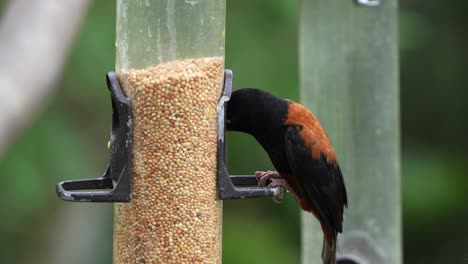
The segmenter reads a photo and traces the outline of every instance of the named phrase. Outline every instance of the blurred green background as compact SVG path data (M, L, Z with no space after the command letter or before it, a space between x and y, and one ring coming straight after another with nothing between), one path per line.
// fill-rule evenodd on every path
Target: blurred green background
M75 204L62 202L55 195L54 185L61 180L98 177L108 161L107 143L110 124L109 94L105 86L104 74L114 69L115 1L94 1L66 64L57 90L50 98L45 109L11 147L4 159L0 161L0 206L4 209L0 215L0 263L112 263L112 204ZM463 115L468 113L467 92L468 2L464 0L440 1L409 0L400 2L400 34L403 208L404 236L404 258L406 263L462 263L468 261L468 207L464 204L467 191L468 125ZM281 97L298 99L297 35L298 1L265 0L259 1L236 0L227 2L226 67L234 70L235 75L234 88L250 86L266 89ZM299 209L289 197L284 203L277 204L267 199L224 202L223 263L299 263ZM229 159L231 173L250 173L259 169L273 169L265 153L249 136L230 134Z

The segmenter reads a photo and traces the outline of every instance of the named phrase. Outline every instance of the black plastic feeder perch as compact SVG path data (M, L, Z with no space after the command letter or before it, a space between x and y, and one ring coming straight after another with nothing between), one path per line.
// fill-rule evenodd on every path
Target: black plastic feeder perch
M72 180L58 183L56 189L58 196L65 201L82 202L129 202L131 199L131 166L132 128L131 109L129 100L124 96L115 73L111 72L106 75L108 88L111 94L112 107L113 111L112 118L112 127L110 135L110 162L103 176L95 179ZM112 189L109 191L101 191L105 189Z
M220 199L224 200L250 198L273 197L279 195L282 187L269 188L265 187L251 187L258 184L256 177L252 175L229 175L227 170L226 151L225 122L226 104L229 100L232 92L232 70L225 70L223 94L220 99L217 110L218 114L218 151L217 155L218 173L218 194Z
M107 86L111 93L112 105L113 111L112 126L110 138L110 162L103 176L95 179L72 180L58 183L56 189L58 196L65 201L84 202L130 202L131 198L131 163L132 129L131 109L129 100L124 96L115 73L111 72L107 74ZM279 195L282 187L269 188L267 187L255 187L258 183L255 175L229 175L227 170L226 153L225 118L226 103L230 98L232 91L232 70L225 70L223 93L218 104L218 146L217 159L218 167L217 171L218 196L222 200L250 198L273 197ZM104 189L112 189L109 191L101 191Z

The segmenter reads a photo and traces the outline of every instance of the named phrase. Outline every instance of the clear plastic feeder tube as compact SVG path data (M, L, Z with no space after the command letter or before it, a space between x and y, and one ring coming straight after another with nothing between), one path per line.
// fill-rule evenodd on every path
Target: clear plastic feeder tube
M222 203L217 199L216 178L217 124L216 106L222 89L224 58L225 1L191 0L117 0L116 70L125 93L129 97L133 110L132 201L127 204L116 204L114 226L114 263L221 263L221 235Z
M402 263L401 204L400 195L400 141L398 63L398 0L381 0L379 5L369 6L358 5L355 1L330 0L326 1L311 1L303 0L301 8L300 29L300 42L301 101L316 114L327 131L335 148L346 183L348 194L349 208L345 211L343 233L339 235L338 252L338 263L366 263L397 264ZM317 263L321 256L322 232L318 223L309 213L303 213L302 264Z

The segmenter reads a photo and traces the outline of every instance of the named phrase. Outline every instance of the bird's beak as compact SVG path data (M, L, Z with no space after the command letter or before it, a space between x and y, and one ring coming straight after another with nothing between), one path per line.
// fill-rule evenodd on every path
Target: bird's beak
M230 119L226 119L226 124L230 125L229 124L231 123L231 120Z

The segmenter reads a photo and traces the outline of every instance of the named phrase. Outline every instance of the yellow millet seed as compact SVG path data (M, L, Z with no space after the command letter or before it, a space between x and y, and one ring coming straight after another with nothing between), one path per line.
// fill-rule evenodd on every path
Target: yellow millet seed
M119 73L119 79L126 94L131 101L133 114L132 189L132 202L115 205L114 240L114 264L145 263L221 263L221 203L218 199L216 185L217 118L214 112L222 89L224 61L222 57L170 61L144 70L130 70Z

